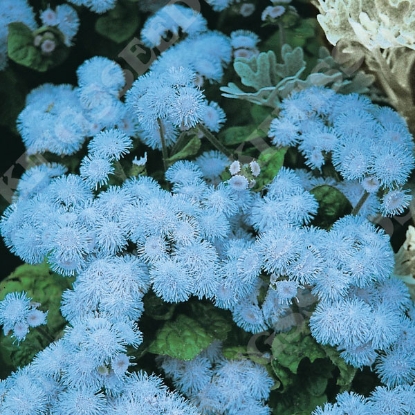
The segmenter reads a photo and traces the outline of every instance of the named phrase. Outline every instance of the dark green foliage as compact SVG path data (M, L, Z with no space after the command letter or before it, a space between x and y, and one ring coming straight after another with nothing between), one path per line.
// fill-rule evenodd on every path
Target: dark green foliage
M95 24L95 29L100 35L117 43L121 43L132 38L139 26L140 20L138 8L137 4L130 2L124 2L118 1L115 8L109 11L109 12L98 18Z
M183 314L179 314L174 321L168 321L158 331L154 340L150 345L148 351L155 354L164 355L183 360L191 360L210 345L216 339L221 340L225 340L232 326L230 321L225 318L222 312L210 304L195 303L191 305L192 313L188 313L193 317Z
M62 63L67 57L69 53L69 49L63 43L63 39L61 33L57 30L53 28L44 28L40 29L35 33L30 30L27 26L19 22L9 24L8 45L8 55L10 59L19 64L41 72L44 72ZM49 32L54 35L54 39L57 44L53 53L46 55L42 53L41 48L34 46L35 34L39 35Z
M352 207L349 201L341 191L330 185L322 185L316 187L310 191L315 197L319 204L318 212L313 224L314 224L326 229L330 227L336 220L343 216L351 213Z
M261 153L257 160L261 168L261 172L257 179L256 189L261 190L274 179L283 164L285 155L287 148L280 148L270 147L261 152Z

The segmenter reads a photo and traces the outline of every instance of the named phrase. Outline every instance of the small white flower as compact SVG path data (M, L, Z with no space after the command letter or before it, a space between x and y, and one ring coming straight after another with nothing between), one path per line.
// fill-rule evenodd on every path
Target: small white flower
M247 178L241 175L234 175L228 182L231 187L235 190L240 191L247 189L249 185Z
M16 323L13 329L13 336L19 341L24 340L29 331L29 325L24 322L19 322L17 323Z
M253 176L256 177L259 175L261 170L259 164L255 161L251 161L250 164L251 171Z
M145 152L143 157L139 157L141 158L139 159L138 160L136 155L134 159L133 159L132 163L138 166L142 166L146 164L147 162L147 152Z
M229 165L229 170L232 175L234 175L241 171L241 167L240 162L236 160L237 161L232 162L230 166Z
M361 183L362 187L368 192L370 193L374 193L377 192L380 186L380 180L373 176L368 176L363 179Z
M408 194L408 190L396 189L397 190L392 190L385 194L382 199L381 208L381 213L385 216L390 216L402 214L409 205L412 199L410 194Z
M252 3L243 3L240 8L238 13L244 17L247 17L251 15L255 10L255 5Z
M117 376L121 376L124 375L130 365L131 364L128 356L124 354L120 354L113 358L111 362L111 366L114 372Z
M27 318L27 322L30 327L36 327L38 326L46 323L46 319L47 313L37 309L33 309L28 313Z
M58 23L57 13L50 8L45 9L40 15L40 18L44 26L56 26Z
M272 19L277 19L275 18L279 17L285 13L285 9L284 7L280 5L275 5L277 6L270 6L266 7L262 13L261 18L264 22L266 20L268 16Z

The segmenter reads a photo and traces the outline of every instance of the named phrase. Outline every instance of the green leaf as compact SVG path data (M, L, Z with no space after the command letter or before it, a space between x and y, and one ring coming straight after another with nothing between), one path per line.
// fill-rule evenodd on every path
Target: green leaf
M153 319L158 320L169 320L172 318L177 305L174 303L172 304L164 302L160 297L156 296L154 292L150 290L143 298L145 312Z
M272 361L271 359L271 366L275 375L280 383L280 386L278 390L282 392L294 384L295 380L295 377L291 372L281 365L277 359L273 359Z
M322 185L314 188L310 191L315 197L319 204L317 215L313 222L315 224L326 229L330 227L337 219L351 213L352 209L352 206L347 198L341 191L330 185Z
M248 359L249 357L247 353L246 347L240 346L231 346L227 347L223 347L222 352L223 356L227 359L232 360L239 360Z
M275 404L271 406L273 409L273 415L310 415L315 408L322 405L328 401L326 395L314 396L308 393L308 391L300 389L291 390L291 389L289 393L282 395L277 395L277 398L275 400Z
M219 138L223 144L229 146L242 143L248 141L250 139L253 128L250 124L249 126L233 126L226 129L219 133ZM265 136L264 132L262 136Z
M316 397L324 395L325 392L328 384L328 380L326 377L320 376L316 376L314 377L309 379L306 383L306 389L309 394Z
M298 47L305 47L306 44L311 41L316 37L316 29L318 26L317 20L313 18L306 19L298 19L299 24L293 27L286 29L286 42L294 48Z
M33 45L34 39L31 29L24 24L19 22L16 22L9 24L8 43L8 57L17 63L27 67L36 67L40 65L42 60L41 51Z
M267 52L261 52L258 56L254 56L248 59L240 57L235 59L234 68L237 73L240 77L243 84L254 88L258 90L265 87L275 86L280 79L277 75L275 68L276 68L276 57L274 51L269 51Z
M176 161L180 160L185 159L194 155L198 152L201 146L201 141L199 137L195 136L193 136L184 147L184 148L177 153L173 155L167 159L168 163L171 164Z
M289 370L291 373L296 374L301 361L303 359L307 357L312 364L317 359L326 357L326 354L319 344L312 337L306 324L305 324L292 328L288 333L280 333L275 336L271 347L273 358L283 367Z
M260 155L257 160L261 167L261 172L256 181L258 190L262 190L267 184L271 183L274 178L282 166L284 161L285 154L287 150L287 147L279 148L272 147L268 147L266 150L262 151Z
M34 46L34 37L31 29L22 23L18 22L9 24L8 43L8 54L9 58L19 64L41 72L44 72L62 63L67 57L69 53L69 48L64 45L62 41L63 38L61 32L53 28L48 28L42 31L47 31L52 32L55 36L55 40L57 44L55 50L49 55L42 55L41 50Z
M165 355L182 360L191 360L208 347L215 339L224 341L232 328L232 319L228 312L218 309L211 304L196 302L190 304L191 310L186 314L179 314L175 321L167 321L163 326L156 334L154 341L150 345L148 351L155 354Z
M128 4L117 2L116 7L108 12L108 13L98 18L95 24L95 29L98 34L117 43L121 43L133 37L134 33L137 31L140 21L139 16L139 12L135 4Z
M255 124L255 125L259 125L264 122L267 122L269 117L270 118L270 122L274 117L273 115L272 117L272 110L268 107L266 107L258 105L252 105L251 108L250 113Z
M191 360L212 343L215 337L211 334L199 323L186 315L180 314L175 321L167 321L162 328L157 332L156 337L149 347L148 351L154 354L165 355L182 360Z
M352 382L358 370L352 366L347 364L336 349L332 347L328 346L322 346L324 349L326 354L330 359L333 364L339 369L340 373L337 379L336 384L341 387L339 393L351 390Z
M214 337L214 338L222 341L226 339L228 334L232 328L232 319L229 313L219 309L208 303L195 302L190 305L191 309L191 314L201 326L205 329L207 333Z
M20 266L4 280L0 283L0 300L4 299L5 295L14 291L26 291L29 297L33 298L33 301L41 303L41 309L48 310L48 328L52 330L51 333L56 335L56 330L66 323L60 313L60 304L62 292L72 286L73 278L64 278L57 274L50 271L47 262L42 264L34 265L25 264Z

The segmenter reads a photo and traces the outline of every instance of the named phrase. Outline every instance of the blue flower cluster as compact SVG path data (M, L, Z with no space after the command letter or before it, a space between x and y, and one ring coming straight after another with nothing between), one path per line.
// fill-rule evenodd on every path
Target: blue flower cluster
M4 334L7 335L12 331L12 335L18 342L24 340L29 331L30 327L36 327L46 323L47 311L46 313L38 309L41 304L33 302L31 298L27 297L26 292L16 293L13 292L6 295L4 299L0 303L0 323L3 327Z
M96 13L101 14L106 12L114 8L116 5L117 0L67 0L71 3L77 6L83 6L87 7L92 11Z
M414 166L414 146L412 137L402 117L390 108L376 106L366 97L356 94L343 95L337 94L332 90L319 87L312 87L292 94L282 102L280 115L271 122L269 133L273 143L278 146L297 146L306 159L306 164L313 169L320 170L324 164L330 161L347 183L359 182L362 191L381 196L381 202L377 209L384 215L395 215L401 213L409 205L410 197L402 188Z
M119 94L125 83L123 71L118 64L106 58L96 56L86 61L79 67L77 72L79 86L75 88L70 85L59 85L45 84L31 91L26 98L26 106L19 115L17 122L17 127L29 154L49 152L59 155L70 155L78 151L86 139L96 134L106 128L110 129L117 127L129 135L135 135L136 129L132 114L127 111L126 104L119 99Z
M147 415L162 414L195 415L201 414L196 407L185 400L179 394L172 392L163 384L161 379L154 375L148 375L144 372L136 372L120 377L119 373L123 371L126 365L125 360L119 356L114 358L112 362L118 374L113 370L109 371L105 366L100 367L94 378L90 376L94 362L90 362L90 357L87 353L74 355L70 346L57 341L53 347L49 347L36 356L32 364L18 370L5 380L0 380L0 389L1 399L0 403L1 413L5 415L63 414L80 415L98 415L109 414L114 415L137 414ZM105 383L107 395L96 389L96 383Z
M127 94L126 104L131 114L134 114L139 123L141 140L150 147L156 149L162 149L162 134L168 148L176 142L180 132L188 130L201 122L212 131L218 131L226 118L222 109L214 102L208 103L202 92L195 84L196 73L187 68L170 66L165 72L160 72L160 68L149 72L136 80Z
M325 404L324 407L320 407L313 411L311 415L342 415L346 414L363 415L375 415L379 414L402 415L411 414L415 413L415 404L414 395L415 389L414 385L400 386L393 388L389 388L381 386L376 387L369 397L367 398L352 392L345 392L337 396L337 402L334 404Z
M52 269L64 275L78 275L73 290L64 294L62 313L71 322L94 310L135 322L143 312L142 297L150 287L166 302L183 302L194 296L211 299L218 307L231 310L236 323L249 332L256 333L271 327L277 330L289 328L296 322L287 320L292 302L302 290L310 289L320 302L310 321L313 336L320 342L338 346L346 360L357 366L372 364L378 356L377 350L389 350L411 323L402 313L410 306L408 291L399 280L390 278L393 268L393 254L387 236L361 217L348 216L336 222L330 231L306 226L317 210L316 199L301 186L301 179L291 170L282 168L262 197L246 188L241 190L226 183L208 184L196 162L179 161L167 170L166 179L172 184L172 192L164 190L153 179L146 177L128 179L122 186L112 186L94 196L92 191L105 182L107 176L97 178L97 169L87 170L88 165L95 160L110 162L126 153L131 143L119 130L110 130L97 134L89 144L90 152L81 163L81 176L70 174L53 178L64 169L55 164L29 171L23 181L17 201L9 207L1 222L1 231L9 247L27 262L36 263L47 257ZM264 303L258 303L259 290L265 285L261 277L264 273L271 277ZM42 192L28 192L33 178L36 191L42 182ZM136 245L136 254L132 255L127 247L132 243ZM247 231L251 227L257 231L257 236Z
M146 23L141 36L148 46L162 46L167 30L176 35L183 31L188 37L160 55L147 74L138 78L123 101L118 97L125 83L121 66L101 56L90 59L77 68L78 86L45 84L28 94L26 106L19 116L18 128L30 154L49 151L58 155L72 155L89 141L77 175L56 162L31 168L22 177L13 202L0 220L0 231L8 247L30 265L47 260L53 270L65 276L76 276L72 289L63 293L61 312L68 322L62 337L37 355L32 363L0 383L0 409L2 414L163 414L270 414L266 401L273 383L263 367L248 361L225 360L216 342L190 362L159 357L161 367L190 402L166 390L159 378L138 372L131 374L128 348L141 346L143 339L139 326L144 309L143 297L151 290L166 303L181 303L193 297L211 301L216 307L230 311L236 325L253 334L270 329L283 333L307 318L313 336L319 343L336 347L346 361L356 367L373 366L386 387L378 387L368 399L352 394L339 395L337 403L315 410L315 415L346 413L411 413L414 401L404 398L413 391L415 361L411 352L415 346L415 311L405 284L393 276L394 258L388 237L367 220L368 213L396 214L407 206L408 196L403 187L414 165L412 139L402 119L391 109L377 107L361 95L340 95L331 90L315 87L294 93L282 102L280 116L272 121L269 133L275 146L297 146L314 174L330 161L344 181L318 178L306 171L283 168L260 193L250 188L261 174L260 165L254 161L247 168L215 151L207 151L193 161L178 161L165 171L165 187L149 176L127 177L121 185L110 185L110 178L122 169L121 160L132 150L134 137L155 150L175 143L182 132L199 125L216 133L225 121L225 113L216 103L208 101L200 89L204 82L221 81L223 70L243 48L255 55L258 38L248 31L236 31L229 37L209 30L202 16L183 6L170 5L153 15ZM311 225L320 205L310 190L322 184L331 184L348 196L359 214L339 218L328 231ZM24 297L12 296L0 308L0 322L9 330L11 326L5 305L20 300L24 312L30 311ZM115 4L110 0L86 2L93 11L102 12ZM232 177L226 181L219 176L227 167ZM398 412L388 400L391 395L398 406Z
M166 375L173 379L174 386L194 403L202 414L245 414L270 415L270 408L263 403L268 397L274 382L267 372L264 367L249 360L229 360L224 358L220 350L221 342L215 342L204 351L190 361L184 361L167 357L160 357L159 362Z

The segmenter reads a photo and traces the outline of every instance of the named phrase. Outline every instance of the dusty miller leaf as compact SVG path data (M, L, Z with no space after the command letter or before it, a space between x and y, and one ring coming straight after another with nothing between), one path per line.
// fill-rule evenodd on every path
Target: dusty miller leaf
M258 56L254 56L248 59L240 57L235 59L234 68L237 73L240 77L243 84L254 88L259 91L262 88L276 85L279 79L276 72L276 57L273 51L261 52Z
M229 83L228 85L220 88L223 93L222 96L229 98L246 100L255 104L266 106L273 108L277 108L281 102L278 96L278 91L276 87L267 87L255 92L246 92L240 89L237 85L233 83Z
M301 47L297 47L293 50L291 46L287 44L284 44L281 50L282 59L285 63L276 63L276 71L277 75L281 78L294 77L299 77L306 67L306 63L303 58L304 55Z

